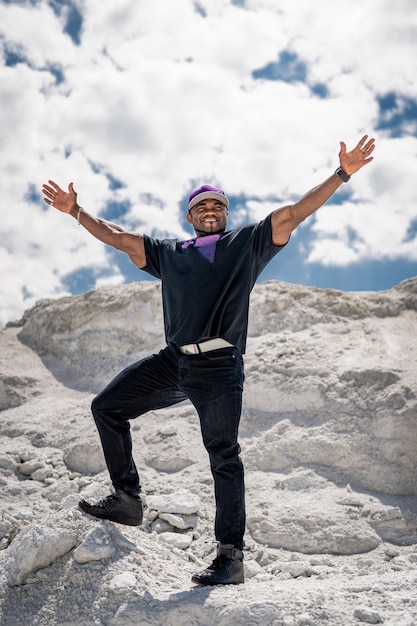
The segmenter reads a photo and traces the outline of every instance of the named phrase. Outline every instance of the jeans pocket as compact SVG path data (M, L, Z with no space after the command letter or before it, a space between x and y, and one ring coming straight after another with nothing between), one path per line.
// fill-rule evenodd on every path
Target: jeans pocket
M223 354L217 354L221 351L214 351L208 354L206 360L208 376L216 378L219 391L223 388L234 388L238 391L243 391L244 375L244 368L242 355L235 349L226 348L222 350ZM225 353L225 349L230 352Z

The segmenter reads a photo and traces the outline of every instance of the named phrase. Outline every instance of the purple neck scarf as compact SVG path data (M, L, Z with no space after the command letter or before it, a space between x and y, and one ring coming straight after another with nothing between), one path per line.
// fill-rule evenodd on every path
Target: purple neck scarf
M198 249L199 253L210 262L213 263L214 261L216 246L217 243L220 238L220 234L214 234L212 235L204 236L185 241L182 245L182 249L186 249L190 247L194 247Z

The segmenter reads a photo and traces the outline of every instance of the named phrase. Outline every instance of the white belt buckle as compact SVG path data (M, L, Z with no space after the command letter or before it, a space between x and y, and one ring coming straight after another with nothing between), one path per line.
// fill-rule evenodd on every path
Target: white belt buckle
M188 345L180 346L180 350L183 354L188 355L194 355L199 354L198 344L186 344Z
M180 351L184 354L189 355L196 355L202 352L202 353L223 348L230 347L235 347L231 343L221 338L215 338L199 343L193 344L189 344L179 347Z

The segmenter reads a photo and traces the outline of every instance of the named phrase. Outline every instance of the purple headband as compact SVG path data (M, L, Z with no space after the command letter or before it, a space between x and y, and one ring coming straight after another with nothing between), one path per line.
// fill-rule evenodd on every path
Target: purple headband
M205 199L214 199L219 200L228 207L229 201L225 194L223 190L214 187L210 185L204 185L192 191L189 197L188 212L197 204L201 201Z

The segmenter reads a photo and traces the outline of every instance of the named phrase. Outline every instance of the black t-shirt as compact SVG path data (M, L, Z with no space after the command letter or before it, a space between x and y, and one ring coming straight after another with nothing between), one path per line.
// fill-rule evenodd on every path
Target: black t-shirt
M144 271L162 280L162 292L166 341L179 346L200 341L204 338L220 337L235 345L243 354L246 344L250 293L258 276L267 264L283 247L272 244L271 215L258 223L217 234L200 237L185 241L171 239L159 240L144 236L147 264Z

